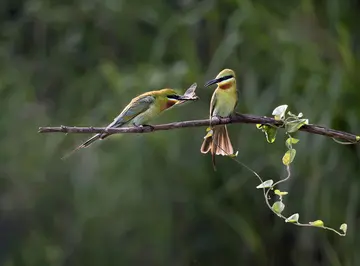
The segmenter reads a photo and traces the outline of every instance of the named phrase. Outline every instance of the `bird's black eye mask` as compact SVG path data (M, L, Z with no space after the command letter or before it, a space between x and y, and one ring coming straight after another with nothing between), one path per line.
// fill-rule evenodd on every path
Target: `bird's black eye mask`
M207 87L214 84L230 79L234 77L233 75L227 75L225 76L224 76L220 78L214 79L207 82L204 86Z

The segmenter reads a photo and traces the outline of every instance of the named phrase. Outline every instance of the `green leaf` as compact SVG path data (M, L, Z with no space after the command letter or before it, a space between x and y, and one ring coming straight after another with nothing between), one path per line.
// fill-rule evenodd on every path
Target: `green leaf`
M297 144L299 141L300 140L295 138L289 137L286 141L287 144Z
M299 120L291 121L286 123L285 128L288 133L293 133L300 129L303 125L308 124L308 119L297 119Z
M315 220L317 221L309 222L310 225L318 227L324 227L324 224L322 220Z
M268 127L265 131L264 134L265 132L266 138L268 143L274 143L276 138L277 130L277 128L269 126Z
M293 161L296 155L296 150L294 149L289 149L284 155L282 159L283 164L286 165L290 165Z
M269 180L267 180L262 183L255 188L259 188L257 189L261 188L268 188L272 186L273 182L273 180L271 179Z
M341 230L346 234L347 230L347 225L348 224L345 223L341 224L340 229Z
M281 197L282 196L286 195L289 193L287 192L283 192L277 189L274 191L274 195L275 194Z
M272 115L274 115L275 120L283 120L285 116L286 108L287 110L288 105L281 105L277 107L273 110Z
M292 148L292 144L297 144L299 141L300 140L295 138L289 137L286 141L285 143L288 149L291 149Z
M297 223L299 219L299 215L300 214L296 213L292 215L285 220L285 222L289 223L287 222L293 223Z
M262 130L265 134L267 142L270 143L274 143L276 138L277 130L277 128L269 125L260 125L259 127L257 123L257 128Z
M279 214L282 214L280 213L284 210L285 206L283 202L279 201L275 202L272 206L273 211L274 211Z

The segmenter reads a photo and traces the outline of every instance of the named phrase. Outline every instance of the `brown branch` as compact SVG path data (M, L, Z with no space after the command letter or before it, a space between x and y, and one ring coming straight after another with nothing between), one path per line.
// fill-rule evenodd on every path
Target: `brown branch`
M202 120L197 120L177 122L150 126L138 127L129 127L105 129L104 127L70 127L66 126L54 127L40 127L38 133L43 133L104 133L104 132L113 134L120 133L149 133L155 131L159 131L193 127L209 126L210 120L208 119L204 119ZM215 117L211 120L212 125L227 124L239 123L258 124L271 124L281 127L283 123L272 118L252 115L237 114L230 118L219 118ZM324 127L317 125L310 124L302 126L299 130L314 134L335 138L354 143L359 142L360 137L353 134Z

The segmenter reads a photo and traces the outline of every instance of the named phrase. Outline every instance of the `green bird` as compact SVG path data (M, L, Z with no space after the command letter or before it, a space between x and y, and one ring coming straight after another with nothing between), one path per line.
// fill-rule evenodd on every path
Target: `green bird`
M159 90L151 91L142 94L132 99L131 101L113 121L105 129L113 128L117 128L130 125L137 127L149 126L147 123L165 111L174 106L190 100L197 100L198 98L195 94L196 83L194 83L187 91L184 95L179 95L175 90L167 88ZM77 147L61 159L66 158L76 151L82 148L86 148L96 141L104 139L110 135L110 133L98 133Z
M214 92L211 99L210 106L210 119L214 116L223 118L228 117L233 114L238 102L238 93L236 85L236 81L235 72L230 69L224 69L217 75L215 79L209 81L205 84L205 88L216 83L217 87ZM223 155L221 156L232 155L234 152L233 147L229 137L226 125L217 125L211 127L212 131L212 135L205 138L200 149L202 153L206 154L210 151L212 155L212 161L214 169L216 171L215 160L215 155Z

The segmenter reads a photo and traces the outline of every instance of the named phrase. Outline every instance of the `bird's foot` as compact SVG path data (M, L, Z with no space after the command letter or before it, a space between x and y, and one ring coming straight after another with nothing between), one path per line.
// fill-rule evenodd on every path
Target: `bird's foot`
M155 126L145 124L141 126L143 127L147 127L151 129L152 132L155 128L153 127Z
M221 121L222 118L224 118L218 115L213 115L211 118L211 122L214 121L214 122L217 121Z
M137 125L134 123L133 122L134 127L141 128L146 128L146 127L151 129L152 132L154 129L155 128L151 125L144 124L142 125Z

